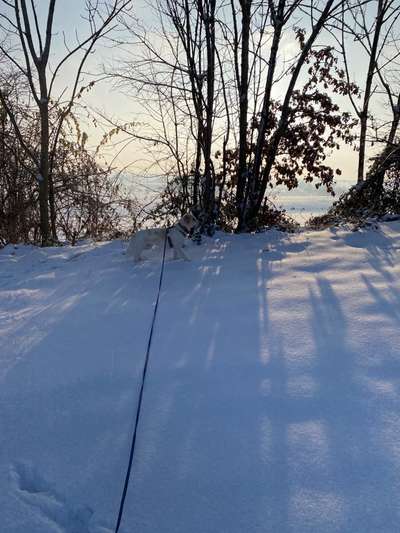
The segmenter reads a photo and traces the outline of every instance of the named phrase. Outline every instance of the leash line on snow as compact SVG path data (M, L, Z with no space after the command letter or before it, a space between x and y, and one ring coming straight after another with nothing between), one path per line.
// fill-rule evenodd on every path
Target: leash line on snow
M115 529L115 533L118 533L121 522L131 473L134 454L141 411L143 397L144 387L147 371L153 335L154 328L159 302L163 278L166 252L166 247L168 236L168 231L166 231L165 235L159 281L157 295L154 307L152 320L148 340L146 351L145 360L143 368L135 421L131 444L129 459L125 479L123 490L120 503L117 521Z

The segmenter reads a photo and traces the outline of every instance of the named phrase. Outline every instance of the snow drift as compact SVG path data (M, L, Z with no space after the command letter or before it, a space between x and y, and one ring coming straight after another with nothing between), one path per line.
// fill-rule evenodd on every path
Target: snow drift
M192 263L167 262L145 390L141 423L122 527L125 533L244 533L289 532L392 533L399 530L400 505L400 224L394 222L358 232L336 230L288 235L274 231L256 235L234 236L219 234L200 247L191 247ZM0 529L6 533L113 532L127 463L142 366L159 274L157 250L150 255L150 260L134 268L122 253L126 244L117 242L50 249L8 246L0 252Z

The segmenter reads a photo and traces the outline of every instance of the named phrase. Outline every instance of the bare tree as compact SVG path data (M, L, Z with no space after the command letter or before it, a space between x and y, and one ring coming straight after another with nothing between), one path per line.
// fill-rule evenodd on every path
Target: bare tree
M237 227L240 232L256 226L258 214L266 198L267 187L274 180L294 188L300 175L311 182L314 177L331 189L334 171L323 164L325 151L337 147L332 135L350 137L351 120L316 87L323 77L322 70L329 76L330 68L336 69L331 46L322 47L320 36L328 21L339 12L345 0L316 1L282 0L264 2L257 0L231 0L218 6L198 0L157 0L154 7L159 20L158 30L133 29L134 38L129 49L132 56L112 74L144 107L149 117L149 123L154 127L155 117L163 117L147 140L167 148L174 161L176 173L184 189L181 199L185 204L190 196L195 204L198 198L210 220L214 218L213 205L218 209L224 203L224 212L237 219ZM309 84L303 82L307 77L304 66L311 61L319 65L312 76L316 80ZM313 131L309 135L301 124L302 119L318 129L318 135ZM287 57L286 49L288 42L297 42L297 50ZM330 83L346 93L345 82L330 79ZM192 172L193 185L191 193L187 191L187 177ZM310 93L301 95L300 81ZM147 136L133 132L132 137L143 139ZM305 24L304 30L298 27L300 19ZM281 164L286 155L291 161ZM312 109L318 117L312 117Z
M318 13L317 19L311 18L312 27L309 37L302 42L301 52L291 67L289 74L289 79L281 110L279 122L268 144L266 155L264 150L267 127L271 117L272 89L275 79L277 60L283 29L291 20L297 9L306 7L303 2L282 0L275 2L271 0L269 4L269 14L273 31L273 38L271 46L260 120L259 122L254 159L251 168L247 174L246 192L240 210L238 229L242 230L254 224L255 219L264 200L267 186L278 152L278 148L288 123L290 112L290 105L297 82L301 71L317 38L327 22L342 5L343 1L328 0L322 10L318 11L317 6L313 6L313 14ZM266 162L262 168L263 158Z
M341 22L341 37L340 44L343 56L346 73L349 83L351 79L350 69L351 65L349 49L354 56L355 43L359 45L358 53L363 51L367 58L367 65L361 103L350 94L351 103L359 119L360 124L358 148L358 159L357 182L362 183L365 178L365 169L367 136L370 119L372 100L379 84L379 79L384 75L384 71L397 55L397 51L390 59L385 58L385 53L392 39L393 33L400 16L400 6L397 0L375 0L367 2L360 0L348 0L343 7ZM349 44L347 37L351 39Z
M115 0L101 3L91 0L85 0L85 18L88 28L86 36L76 40L75 44L66 47L65 53L50 67L50 52L54 38L54 19L57 1L49 0L44 23L42 28L40 13L34 0L28 2L24 0L0 0L2 11L0 15L0 27L2 34L0 38L0 50L4 58L26 78L30 96L38 110L40 125L39 155L37 156L28 143L16 120L16 112L3 87L0 85L0 101L15 129L16 134L23 148L33 161L37 170L37 178L39 190L40 214L40 226L43 246L50 243L50 233L53 240L57 240L55 214L54 188L52 181L52 170L57 144L64 120L69 115L76 99L83 92L81 87L83 68L98 41L108 35L116 26L118 16L129 8L132 0ZM72 87L67 95L67 87L57 91L56 86L60 80L62 68L75 59ZM54 122L50 122L50 110L55 102L59 107L58 117ZM3 43L12 43L7 46Z
M400 65L398 60L400 49L398 36L393 35L390 43L388 54L385 54L386 59L383 63L384 67L390 65L390 69L377 67L377 73L385 95L387 96L388 107L390 111L390 119L380 124L375 120L375 133L372 137L374 143L379 143L382 147L380 154L374 159L374 163L367 173L366 181L372 197L379 201L384 189L385 176L387 171L400 156L400 151L398 133L400 122Z
M132 59L119 62L118 69L105 69L117 82L130 92L133 88L136 100L140 101L154 124L155 116L159 123L159 132L147 137L167 148L176 164L176 172L183 178L179 144L188 148L187 159L193 158L192 163L187 165L193 184L190 196L193 204L199 204L210 219L214 217L216 188L213 160L213 146L215 141L214 128L219 99L223 91L220 79L223 69L217 47L216 0L159 0L154 2L153 9L159 21L159 33L148 32L143 28L132 26L130 19L126 22L133 36ZM167 129L164 118L167 114L171 114L170 124ZM136 138L146 136L130 133ZM159 40L164 44L159 47Z

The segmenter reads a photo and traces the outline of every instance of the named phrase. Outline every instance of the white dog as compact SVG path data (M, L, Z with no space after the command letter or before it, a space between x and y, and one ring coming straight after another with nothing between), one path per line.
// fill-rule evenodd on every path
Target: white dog
M156 245L162 245L167 237L169 246L173 248L174 254L173 259L179 259L190 260L183 250L185 239L198 224L199 222L195 216L191 213L186 213L179 221L176 225L170 228L157 228L138 230L130 239L126 254L130 257L133 257L134 262L138 262L142 259L141 255L143 251Z

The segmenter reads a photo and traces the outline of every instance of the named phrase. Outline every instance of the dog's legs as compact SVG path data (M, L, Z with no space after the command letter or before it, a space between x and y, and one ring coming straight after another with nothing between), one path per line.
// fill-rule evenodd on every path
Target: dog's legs
M182 249L177 249L179 250L174 250L174 259L182 259L186 261L190 261L190 259L185 252L184 253Z
M138 239L136 235L131 238L131 239L128 246L126 254L130 257L133 257L133 262L137 263L141 261L141 253L142 243L140 239Z
M176 259L180 258L181 259L188 261L190 261L190 259L183 250L182 247L181 243L177 242L180 241L172 234L170 234L170 238L173 248L173 258Z
M135 244L137 245L133 247L132 253L134 262L137 263L141 261L142 259L141 255L142 251L143 250L140 242Z

